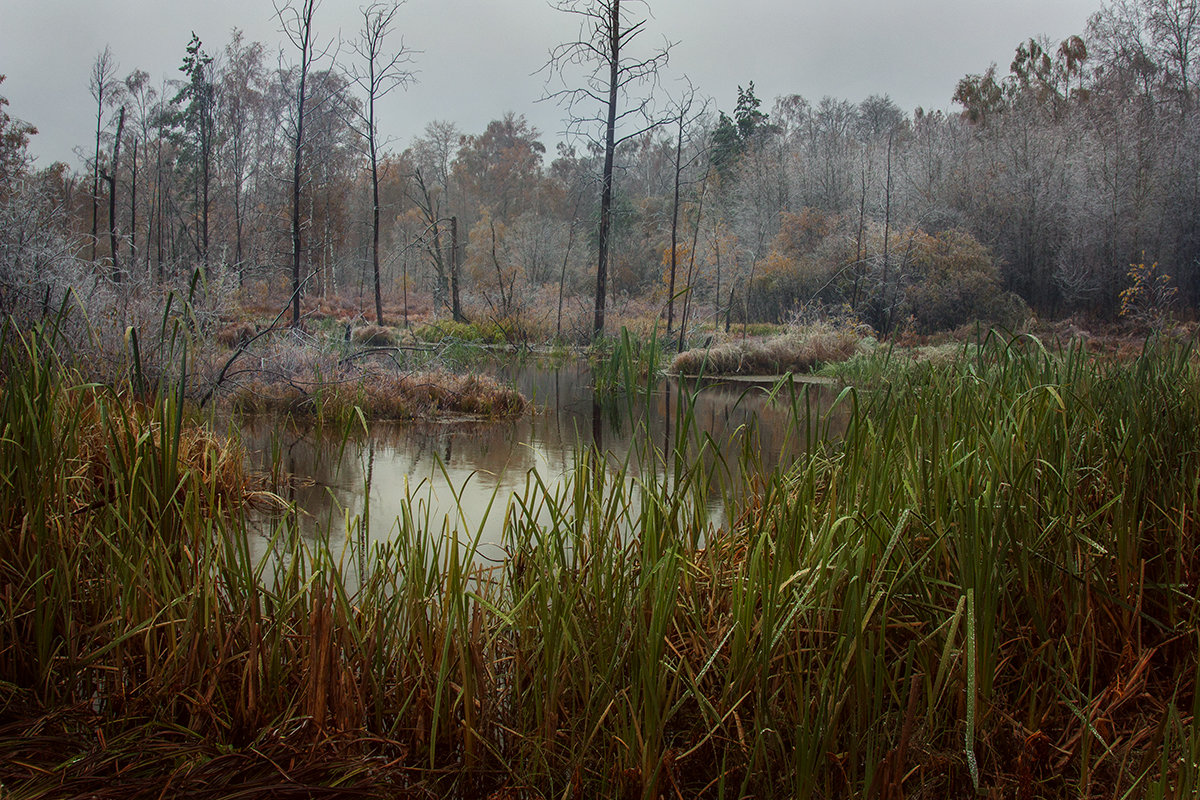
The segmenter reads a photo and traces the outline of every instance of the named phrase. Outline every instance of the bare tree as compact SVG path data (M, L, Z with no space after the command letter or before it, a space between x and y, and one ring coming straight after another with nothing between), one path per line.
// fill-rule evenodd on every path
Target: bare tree
M1200 4L1193 0L1149 0L1146 4L1148 26L1161 62L1164 66L1169 87L1177 93L1181 109L1185 114L1190 110L1192 101L1192 74L1196 51L1200 46Z
M152 125L152 117L158 98L158 91L149 84L150 75L142 70L136 68L124 81L132 112L135 116L132 140L129 213L129 260L131 269L135 268L137 262L138 186L138 175L139 171L138 148L140 142L143 148L143 158L149 142Z
M91 93L97 104L95 144L92 171L93 184L92 193L91 260L95 260L97 255L100 166L100 142L103 124L103 116L106 105L111 103L111 98L116 88L114 76L118 66L108 46L98 54L92 66L89 87Z
M372 200L372 265L377 325L383 325L379 250L380 220L376 102L398 87L407 85L414 80L414 74L406 65L411 63L413 54L401 42L399 47L390 53L385 50L384 42L392 28L395 16L405 0L392 0L388 2L374 2L362 9L363 25L358 38L350 47L363 61L362 65L351 68L348 73L350 80L365 93L367 101L364 113L359 114L355 130L366 141L371 170Z
M314 63L328 56L333 45L318 46L313 25L315 13L320 4L318 0L300 0L298 9L289 1L281 5L274 3L276 15L288 40L299 53L298 77L295 99L295 126L292 138L291 235L292 243L292 327L299 327L300 320L302 231L300 216L302 175L305 138L306 103L308 99L308 77Z
M451 212L450 192L453 154L463 135L453 123L435 120L426 126L425 135L414 142L407 154L414 167L407 195L422 216L428 235L421 236L436 272L433 292L434 306L440 308L449 304L455 321L463 321L461 309L456 299L457 293L448 283L448 272L442 244L441 224L450 220ZM450 279L457 285L457 266L452 257L449 267ZM456 239L452 236L451 257L456 254Z
M116 203L117 185L116 180L119 163L120 150L126 117L126 107L122 105L119 111L117 128L113 141L113 146L110 167L111 171L101 170L101 176L108 186L108 204L110 249L112 264L112 278L114 282L121 282L121 271L119 259L116 213Z
M246 222L248 204L246 197L249 183L258 167L254 158L255 147L253 133L254 116L263 104L261 89L264 80L263 57L263 46L256 42L245 45L241 31L235 29L225 49L225 63L220 77L219 92L220 121L222 128L220 139L226 148L230 187L232 191L235 243L234 251L239 283L244 282Z
M689 127L693 125L707 113L707 101L696 114L692 112L696 99L696 90L688 79L687 88L674 106L674 120L677 129L673 162L673 194L670 249L670 266L668 298L667 334L668 340L672 332L674 317L674 308L678 253L678 228L680 204L680 193L683 173L704 155L703 150L692 153L690 159L685 163L683 159L685 140Z
M659 123L649 111L649 97L635 93L656 82L659 70L667 63L671 44L667 43L649 54L631 54L633 41L646 29L647 19L630 13L630 8L641 8L649 15L648 0L592 0L556 0L553 8L580 18L579 36L576 40L561 44L552 50L545 69L563 83L561 88L547 91L546 99L553 99L566 107L568 118L568 133L585 134L591 140L597 127L603 125L603 163L599 228L597 240L597 270L593 338L603 336L607 283L607 264L613 190L614 154L619 144L653 129ZM574 68L584 69L582 86L568 86L568 73ZM628 123L637 120L631 131ZM618 128L627 131L618 136Z

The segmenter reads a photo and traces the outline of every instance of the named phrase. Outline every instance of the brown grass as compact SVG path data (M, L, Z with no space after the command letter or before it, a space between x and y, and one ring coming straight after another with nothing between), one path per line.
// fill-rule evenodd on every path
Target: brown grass
M855 354L860 338L856 333L823 324L817 324L792 331L782 336L763 339L758 338L730 341L710 347L686 351L675 358L672 364L672 372L685 375L707 374L720 375L777 375L787 373L806 373L825 363L845 361Z
M312 374L272 380L254 380L240 386L231 399L233 404L240 412L253 414L272 413L349 418L357 407L370 419L399 421L436 417L460 417L498 419L517 415L525 410L527 401L518 391L484 375L462 375L435 371L409 374L385 373L342 374L332 379L325 379Z
M255 326L249 322L243 321L234 321L226 324L217 330L215 337L218 342L225 347L232 348L239 346L250 340L257 332Z
M150 443L152 451L159 452L172 443L164 442L162 433L163 423L155 417L154 409L126 394L105 398L103 411L95 401L77 402L62 412L78 415L80 422L79 453L71 462L77 465L76 480L67 484L76 490L75 505L82 508L99 501L109 490L110 476L138 461L146 443ZM247 459L244 447L240 442L218 436L205 427L185 422L179 432L175 457L179 474L189 474L209 491L196 497L201 509L205 514L234 509L261 499L262 481L246 470Z
M398 341L398 331L387 326L369 324L364 326L353 329L351 333L352 340L356 343L368 347L379 347L394 346Z

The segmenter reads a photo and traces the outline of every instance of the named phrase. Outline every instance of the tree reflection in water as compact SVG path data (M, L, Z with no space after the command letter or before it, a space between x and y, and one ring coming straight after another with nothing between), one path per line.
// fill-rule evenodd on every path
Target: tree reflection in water
M759 469L768 470L796 456L805 443L804 431L789 430L794 401L786 389L772 399L767 387L735 383L662 380L655 391L630 398L605 398L592 391L589 369L583 362L563 366L507 365L496 369L532 400L532 410L518 419L494 423L429 422L400 425L376 423L359 439L301 434L282 434L267 419L251 420L242 428L246 443L266 470L279 455L291 476L286 494L302 511L298 527L309 538L321 530L345 533L361 555L369 544L395 535L397 518L409 503L417 520L428 519L432 536L456 529L461 537L480 535L480 556L501 559L503 522L511 499L528 491L530 473L534 470L550 491L562 490L564 478L575 466L579 449L594 445L614 472L627 463L631 480L650 464L668 481L676 447L684 447L681 464L691 465L698 456L716 494L705 501L712 520L719 524L727 495L743 476L731 473L746 448ZM802 421L805 401L818 413L829 408L835 395L828 387L799 383L794 387ZM845 423L836 414L829 424L831 435L838 435ZM681 434L679 415L691 412Z

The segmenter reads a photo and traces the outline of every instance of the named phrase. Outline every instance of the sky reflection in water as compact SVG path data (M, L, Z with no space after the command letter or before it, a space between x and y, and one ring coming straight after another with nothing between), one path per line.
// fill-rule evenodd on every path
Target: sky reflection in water
M533 401L534 409L515 420L492 423L373 424L369 435L350 440L275 428L270 420L252 420L243 427L243 437L266 468L278 452L282 470L311 482L280 490L304 511L300 530L310 537L319 529L332 531L331 541L360 530L355 518L364 518L366 487L370 487L369 523L362 529L370 541L384 541L395 535L397 518L411 501L413 517L433 535L456 529L462 539L480 535L479 557L497 561L504 556L502 531L507 507L519 496L530 497L534 471L551 492L561 491L582 447L595 443L606 453L611 473L627 462L631 481L650 463L662 474L665 455L673 457L681 390L692 407L695 429L689 432L685 459L692 463L705 436L712 438L712 448L704 456L706 473L712 474L706 504L711 522L721 524L726 496L740 488L737 462L746 445L765 471L795 456L805 445L788 426L794 400L803 418L806 391L814 410L825 411L835 396L830 388L796 383L794 394L785 389L772 400L765 387L736 383L710 383L702 387L666 378L646 403L646 396L598 404L586 363L570 363L561 367L505 364L492 369L503 380L510 381ZM265 538L253 545L259 555L267 549ZM840 433L840 420L831 422L831 434ZM647 441L657 450L648 459Z

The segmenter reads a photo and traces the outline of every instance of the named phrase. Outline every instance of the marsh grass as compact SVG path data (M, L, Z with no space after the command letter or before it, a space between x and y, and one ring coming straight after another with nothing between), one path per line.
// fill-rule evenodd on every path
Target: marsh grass
M629 399L652 390L657 383L664 356L663 345L658 336L657 325L644 336L639 335L628 327L621 327L619 335L609 338L604 338L594 342L588 355L595 388L599 394L608 399Z
M862 337L853 329L842 329L827 323L815 323L790 330L783 334L770 337L732 340L709 347L685 351L674 358L671 369L674 373L682 375L782 375L788 373L802 374L811 372L821 365L845 361L856 353Z
M700 457L709 443L689 418L686 392L670 449L647 441L620 463L584 447L566 480L553 486L532 470L525 490L505 505L507 558L496 566L475 557L480 534L461 519L436 520L408 502L389 542L362 553L353 584L344 565L358 521L304 540L286 514L269 534L272 559L253 560L241 507L214 454L186 456L183 417L169 391L134 414L117 391L84 385L25 340L11 358L0 405L0 781L15 797L186 794L344 792L369 796L552 797L1002 797L1191 798L1198 783L1198 545L1200 383L1192 346L1154 341L1132 362L1097 361L1079 348L1049 352L1035 340L992 337L954 363L923 362L872 388L842 393L850 422L839 440L826 437L803 393L788 396L808 453L784 469L762 473L748 448L734 464ZM704 511L713 470L726 501L725 526L713 526ZM632 468L654 458L662 469Z
M400 341L397 329L379 325L369 324L352 329L351 335L354 342L365 347L387 347L396 345Z
M360 412L371 420L406 420L455 417L493 419L510 417L524 412L527 402L519 391L488 376L479 374L457 374L435 370L402 374L386 371L364 374L337 373L327 378L318 373L306 377L294 375L285 380L251 380L241 383L231 398L233 407L243 413L316 417L340 423L352 422Z

